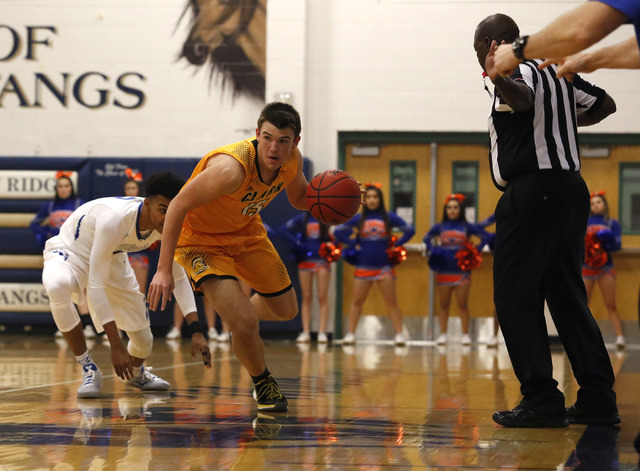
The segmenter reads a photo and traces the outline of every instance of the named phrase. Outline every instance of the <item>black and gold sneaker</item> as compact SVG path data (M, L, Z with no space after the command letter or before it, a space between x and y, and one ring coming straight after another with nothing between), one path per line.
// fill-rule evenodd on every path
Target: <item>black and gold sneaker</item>
M275 412L287 412L288 408L288 404L287 400L281 392L277 383L271 375L253 386L255 387L253 394L254 399L258 402L258 411Z
M276 417L276 416L269 415L258 412L257 417L253 420L252 425L254 432L254 438L257 440L273 440L277 438L283 426L280 416Z

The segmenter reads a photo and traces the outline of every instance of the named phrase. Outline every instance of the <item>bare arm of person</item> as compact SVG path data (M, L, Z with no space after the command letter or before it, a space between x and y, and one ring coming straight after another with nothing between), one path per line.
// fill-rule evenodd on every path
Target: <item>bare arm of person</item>
M297 150L298 165L297 174L291 182L286 188L288 200L293 207L297 209L303 210L307 209L305 200L306 196L306 191L308 184L303 172L303 161L302 156L299 150Z
M157 270L150 285L148 296L150 310L156 310L159 306L164 310L174 288L174 280L172 272L173 258L184 220L188 211L192 210L220 197L234 192L239 188L245 177L245 169L236 159L229 155L221 154L211 159L206 169L185 185L178 195L172 200L168 207L163 229L162 240Z
M524 57L529 59L553 57L565 57L579 52L594 44L606 36L628 20L627 16L606 4L596 1L588 1L559 17L539 32L529 36L527 43L523 50ZM510 44L500 45L494 56L499 75L506 76L511 75L519 61L514 55Z
M579 53L565 58L553 59L548 59L538 66L541 69L553 63L559 64L557 68L557 77L560 78L564 77L571 81L577 73L589 73L599 69L640 69L640 51L636 37L634 36L618 44L591 51Z
M495 65L495 53L498 47L498 43L494 40L491 44L490 49L485 60L485 70L488 76L495 86L499 93L501 98L516 112L521 112L529 110L533 106L534 100L534 95L532 90L522 81L518 81L514 80L509 77L504 77L500 76Z

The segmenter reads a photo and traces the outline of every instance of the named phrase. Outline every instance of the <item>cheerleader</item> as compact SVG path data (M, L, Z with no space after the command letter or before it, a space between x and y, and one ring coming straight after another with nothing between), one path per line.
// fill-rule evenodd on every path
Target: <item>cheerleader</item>
M331 273L330 262L320 254L321 248L332 243L332 237L329 232L329 226L318 221L307 212L304 212L287 221L278 231L292 244L292 253L298 263L298 273L302 296L301 309L302 325L303 329L295 341L299 343L308 343L310 339L311 307L314 277L317 281L317 290L319 314L318 333L317 339L318 343L328 343L328 337L326 333L329 312L328 303L328 295ZM336 261L337 257L329 255L330 261Z
M442 222L432 227L423 239L429 256L429 265L436 273L436 289L439 301L438 314L440 329L440 334L437 340L437 344L442 345L447 342L447 328L452 295L455 294L463 332L462 345L471 345L471 340L469 333L469 313L468 302L471 284L470 270L463 270L458 264L457 253L465 248L471 234L482 239L476 250L481 250L490 238L489 234L479 225L468 223L465 217L463 204L465 197L461 194L451 194L446 199L443 215ZM434 245L434 239L439 239L439 245Z
M617 221L609 217L609 209L604 191L598 191L591 194L590 206L591 212L588 222L586 244L586 255L582 273L589 301L596 282L600 288L607 312L616 334L616 346L621 349L627 345L623 334L622 327L616 304L616 275L612 261L611 252L619 250L621 246L621 227ZM593 244L597 243L601 246L599 251Z
M388 252L390 248L401 246L414 235L415 229L394 213L386 211L380 184L367 184L362 212L336 228L335 235L338 241L350 246L343 251L344 260L356 266L352 301L349 312L348 333L343 339L343 344L355 344L355 333L359 319L362 313L362 307L372 286L376 282L386 304L395 332L394 343L399 346L405 345L407 340L403 332L402 314L397 302L396 291L396 274ZM402 236L393 244L392 228L396 228L402 232ZM355 230L355 238L351 237Z
M31 222L30 226L43 250L46 242L49 238L58 235L60 228L64 222L84 201L80 198L76 197L73 183L70 178L71 172L59 171L56 175L55 195L53 200L43 204L34 218Z

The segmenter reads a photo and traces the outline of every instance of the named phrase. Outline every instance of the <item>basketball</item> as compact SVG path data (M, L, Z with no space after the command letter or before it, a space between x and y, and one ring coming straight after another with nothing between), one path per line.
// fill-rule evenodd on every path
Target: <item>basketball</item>
M340 170L327 170L315 176L308 185L306 192L306 206L313 217L324 224L333 225L344 223L353 217L358 211L360 207L361 197L360 187L356 180L347 173Z

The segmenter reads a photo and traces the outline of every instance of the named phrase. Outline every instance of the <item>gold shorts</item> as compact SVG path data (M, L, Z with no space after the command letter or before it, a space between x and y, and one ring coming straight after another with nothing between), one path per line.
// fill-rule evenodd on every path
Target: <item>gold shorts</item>
M252 230L229 234L191 234L184 228L175 255L175 259L185 270L191 281L193 288L197 291L201 283L205 280L212 277L241 279L262 296L277 296L289 290L292 286L288 271L267 235L263 227L261 231ZM190 241L197 242L197 245L187 245Z

